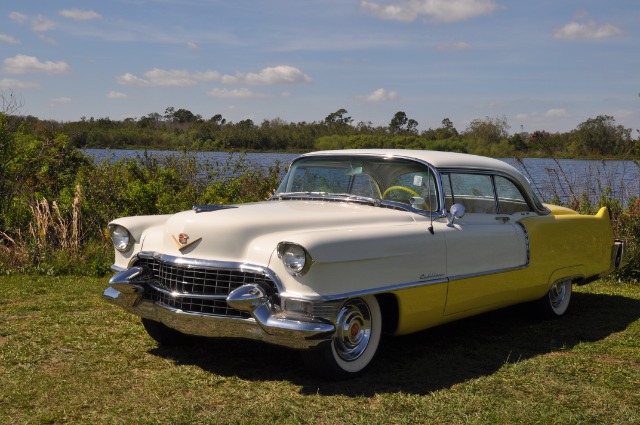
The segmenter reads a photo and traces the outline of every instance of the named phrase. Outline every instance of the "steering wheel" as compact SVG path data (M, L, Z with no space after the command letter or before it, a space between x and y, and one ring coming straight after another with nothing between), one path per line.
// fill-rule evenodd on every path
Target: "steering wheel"
M385 199L388 194L393 190L402 190L409 193L413 196L419 196L419 194L415 191L409 188L403 186L395 185L397 186L392 186L386 189L382 195L382 199Z

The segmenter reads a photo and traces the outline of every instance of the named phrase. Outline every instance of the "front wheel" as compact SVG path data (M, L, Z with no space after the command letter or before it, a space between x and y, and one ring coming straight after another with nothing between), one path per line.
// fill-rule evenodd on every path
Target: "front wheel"
M378 302L374 296L366 296L347 300L340 310L336 324L336 332L330 344L318 349L302 352L303 360L308 370L316 375L332 379L344 379L358 375L369 365L377 350L380 342L382 323L382 315Z
M562 317L566 312L569 306L572 292L572 283L569 279L565 281L555 282L544 297L539 302L541 306L541 310L544 316L552 318Z

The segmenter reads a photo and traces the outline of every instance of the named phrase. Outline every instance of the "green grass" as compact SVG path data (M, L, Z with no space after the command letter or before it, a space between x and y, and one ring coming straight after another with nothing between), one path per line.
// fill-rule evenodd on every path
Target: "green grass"
M0 424L109 423L297 423L322 424L345 423L388 424L442 423L607 424L640 423L640 286L603 281L575 289L570 313L561 320L542 321L533 317L528 306L509 308L404 337L386 338L366 375L347 382L325 382L306 374L296 352L249 341L223 340L206 341L187 348L159 348L147 335L137 319L100 299L107 279L30 276L18 275L0 278Z

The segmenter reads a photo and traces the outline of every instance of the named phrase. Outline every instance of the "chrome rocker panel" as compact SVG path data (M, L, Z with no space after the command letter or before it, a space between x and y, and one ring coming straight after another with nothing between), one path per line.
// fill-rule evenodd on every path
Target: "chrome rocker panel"
M288 318L278 313L259 286L251 284L244 285L231 292L227 297L227 303L233 308L251 313L252 318L234 318L186 312L143 299L143 287L135 283L135 279L141 275L143 271L139 266L118 272L110 280L110 286L104 291L103 296L107 301L135 315L162 323L169 327L185 334L207 337L224 337L252 339L296 349L310 349L330 341L335 331L334 324L317 321L304 321Z

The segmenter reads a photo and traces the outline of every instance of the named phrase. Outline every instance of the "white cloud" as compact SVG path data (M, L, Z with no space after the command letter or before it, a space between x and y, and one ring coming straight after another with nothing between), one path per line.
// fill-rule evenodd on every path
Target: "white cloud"
M2 41L6 42L10 44L20 44L20 41L16 39L15 38L5 34L0 34L0 41Z
M50 30L55 29L56 26L54 22L39 14L38 16L31 18L31 28L36 32L45 32Z
M498 7L493 0L396 0L390 4L381 4L367 0L361 0L360 7L367 12L381 19L411 22L422 16L424 16L434 21L443 22L450 22L461 21L492 13Z
M256 93L246 88L232 89L224 89L214 88L207 93L208 95L219 98L236 99L244 99L262 97L266 96L264 94Z
M4 60L4 65L3 72L10 74L22 74L32 72L36 72L50 74L60 74L69 72L70 68L68 64L62 61L55 62L51 61L41 62L36 57L19 54L12 58L8 58Z
M289 84L295 84L308 83L312 81L310 77L297 68L286 65L282 65L274 67L267 67L257 73L242 73L238 72L235 76L225 75L222 78L223 83L232 84L245 83L243 84L262 85Z
M572 116L566 109L562 108L551 108L544 112L539 112L521 113L516 115L516 119L530 120L538 122L544 122L544 119L563 118L568 118Z
M28 16L23 14L19 12L13 12L9 14L10 19L14 21L19 23L23 23L27 21L28 20Z
M213 81L220 80L221 76L218 72L214 71L207 71L203 72L196 72L192 74L195 79L199 81Z
M187 70L166 70L155 68L155 69L145 72L144 76L150 81L152 85L161 86L165 86L186 87L196 85L197 81Z
M73 9L68 9L60 11L59 14L64 17L71 19L78 20L87 20L100 19L103 17L95 11L87 10L83 10L75 8Z
M186 45L189 49L198 50L201 48L194 42L190 41L186 43Z
M459 42L446 43L442 43L437 46L438 51L460 51L469 49L472 47L469 43L462 41L457 41Z
M39 33L43 33L52 30L56 28L56 24L52 21L45 17L41 15L34 16L30 16L23 14L19 12L12 12L9 16L11 20L12 20L21 24L29 21L32 30Z
M167 70L155 68L143 74L144 78L139 77L130 73L127 73L117 77L118 84L125 85L167 87L190 87L195 85L200 81L211 81L221 79L220 74L215 71L196 72L194 73L184 70Z
M110 91L107 95L106 97L110 99L125 99L130 97L127 94L119 92L114 91Z
M396 91L387 91L383 88L379 88L368 95L357 97L361 100L368 102L374 103L388 101L392 101L398 99L399 97Z
M551 118L561 118L568 117L570 116L566 110L567 109L561 108L553 108L548 110L544 113L545 118L546 117Z
M556 39L574 40L585 39L603 39L620 35L624 32L619 28L610 24L597 25L595 22L591 21L585 24L574 22L572 22L554 31L553 37Z
M28 81L24 81L4 78L5 79L0 79L0 88L3 89L15 90L18 89L25 89L38 88L39 84L35 82Z

